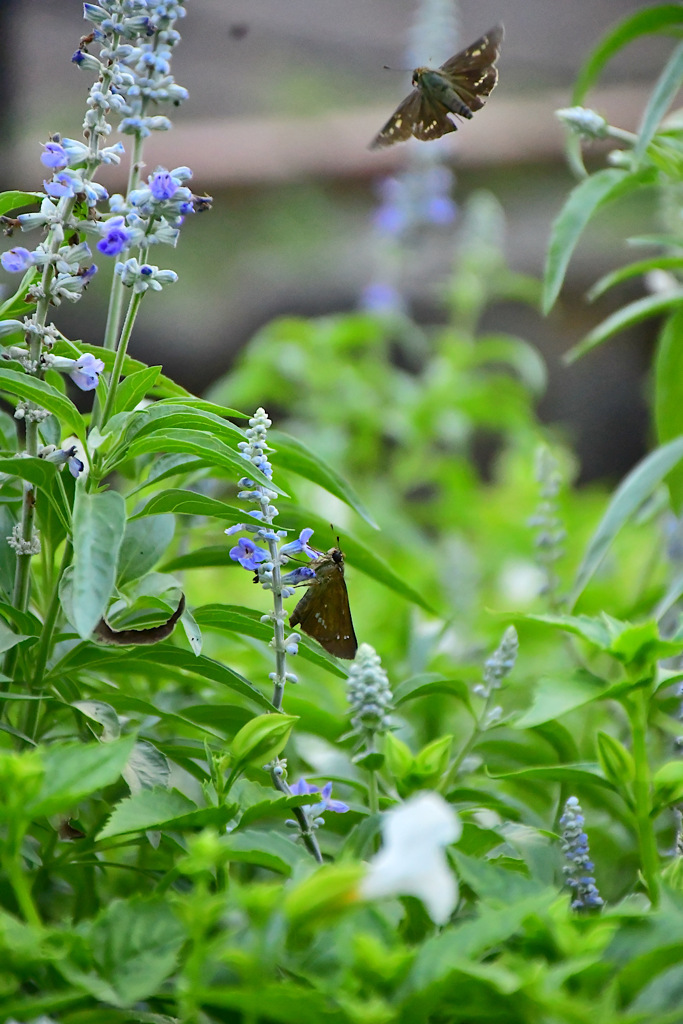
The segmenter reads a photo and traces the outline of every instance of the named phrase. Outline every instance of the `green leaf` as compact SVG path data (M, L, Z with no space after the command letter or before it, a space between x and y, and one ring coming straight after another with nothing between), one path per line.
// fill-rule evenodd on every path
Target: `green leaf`
M597 80L608 62L625 46L646 34L665 33L670 29L680 29L683 19L680 4L664 4L652 6L629 15L610 29L593 50L577 75L572 98L572 105L581 105L587 93Z
M634 178L622 169L608 168L597 172L579 183L570 193L565 205L552 226L544 276L543 310L547 314L554 304L561 288L569 261L580 236L596 210L635 187Z
M0 367L0 388L21 398L29 400L46 409L57 417L67 432L74 433L80 440L85 441L86 428L84 420L73 403L66 396L50 385L30 375L2 367Z
M121 495L112 490L89 494L83 486L77 486L73 517L74 549L72 588L72 603L75 629L83 639L89 638L100 619L104 615L115 584L117 561L126 523L125 501Z
M202 547L186 554L176 556L170 559L161 566L161 572L173 572L180 570L209 567L228 567L237 572L240 568L229 556L229 546L225 544Z
M653 270L666 269L683 269L683 256L665 256L660 255L637 261L619 268L603 276L587 292L587 299L592 302L601 296L611 288L635 277L644 276Z
M291 875L294 869L304 858L303 852L292 840L273 831L269 832L246 829L232 832L222 840L223 847L229 849L229 860L257 865L287 876Z
M71 811L82 800L93 793L116 782L120 776L129 758L135 743L135 736L129 736L112 742L95 744L55 744L42 752L45 774L42 788L36 800L27 808L33 817Z
M299 440L277 430L270 430L269 441L276 453L273 459L274 465L290 471L319 485L355 510L372 528L379 529L378 525L365 508L351 486L331 468L325 464Z
M683 80L683 44L679 44L674 50L659 78L645 108L638 131L638 139L632 153L634 169L642 163L650 143L666 111L679 91Z
M39 205L44 197L43 193L35 192L30 192L15 190L9 190L4 192L0 193L0 215L6 215L11 212L30 205L34 206Z
M116 413L134 409L136 405L152 391L161 371L161 366L152 366L137 371L124 379L119 385L117 390L114 411Z
M246 607L216 604L212 604L195 609L196 622L204 629L231 632L252 637L269 644L273 635L272 625L260 621L263 613ZM310 663L314 664L343 679L347 678L347 671L341 668L338 659L324 651L318 644L307 644L308 637L302 637L299 647L299 656Z
M92 699L88 700L79 700L72 702L72 706L88 718L103 726L102 740L106 742L116 739L120 736L121 726L118 715L111 705L103 701Z
M170 401L158 402L136 411L126 430L123 444L128 444L135 439L150 433L177 428L205 431L222 438L226 443L244 440L246 435L242 429L220 415L200 407L206 405L213 408L210 403L203 403L199 399L197 403Z
M205 432L179 429L161 429L157 432L137 438L107 465L108 472L124 461L142 454L153 453L183 452L201 457L208 463L228 470L232 475L241 478L248 468L250 478L279 493L285 493L253 465L248 465L240 454L218 439Z
M655 362L654 410L658 441L662 444L683 435L683 347L681 340L683 329L683 307L668 318L660 334ZM679 514L683 506L683 466L677 464L666 477L666 482L670 492L673 507Z
M623 792L624 788L635 779L635 763L632 755L617 739L603 731L598 731L597 736L598 754L600 763L605 776L615 787L618 791Z
M186 939L185 931L167 902L153 902L135 896L122 900L113 900L93 925L90 940L97 974L107 982L115 994L115 1006L131 1006L141 1000L155 996L165 980L175 969L179 953Z
M668 762L661 766L656 772L653 778L653 784L657 809L661 809L679 803L683 800L683 761L678 760Z
M575 787L585 786L590 787L595 786L603 788L613 789L612 783L599 774L596 766L585 764L576 765L546 765L523 769L517 771L491 775L493 779L518 780L528 780L541 784L548 782L556 782Z
M677 309L683 302L683 287L660 294L647 295L620 308L591 330L580 343L572 348L565 356L565 361L570 364L615 334L651 317L661 315Z
M157 516L167 513L213 517L235 524L244 521L248 515L244 510L211 497L183 489L177 488L162 491L154 495L141 510L135 513L134 519L140 519L140 517Z
M198 989L195 993L203 1008L216 1009L220 1012L210 1012L210 1019L229 1021L261 1020L281 1024L348 1024L350 1018L348 1014L334 1006L329 996L324 993L296 982L281 978L275 983L262 978L260 984L243 982L236 986L219 985Z
M465 705L468 711L472 714L470 699L470 689L464 681L441 676L437 673L425 673L410 678L398 684L394 689L393 693L394 699L393 703L397 707L408 701L438 693L446 694L455 698Z
M280 714L264 715L254 718L243 726L235 736L230 749L234 769L249 764L263 765L279 755L288 741L292 728L299 716Z
M168 788L170 776L170 765L168 759L153 744L146 740L138 740L132 752L128 762L122 774L133 796L143 790L152 790L158 787Z
M572 677L560 680L549 678L541 679L535 687L530 707L512 723L515 729L525 729L534 727L543 723L559 719L568 712L602 698L604 694L605 687L586 675L578 672Z
M150 830L182 830L206 827L223 828L234 815L235 807L229 806L198 808L194 802L175 789L171 790L157 789L142 789L134 795L118 803L102 829L96 836L98 842L116 836Z
M29 481L37 487L48 490L53 482L57 469L56 465L38 457L17 457L0 457L0 473L5 473L11 476Z
M590 542L578 571L568 606L573 607L601 562L615 538L629 519L683 457L683 436L678 438L656 449L636 466L621 483L615 492L601 521Z
M159 643L148 649L139 647L122 658L120 650L88 644L80 645L67 653L51 670L49 678L54 678L93 666L112 674L122 673L127 677L138 672L158 676L159 666L163 666L184 679L186 673L192 678L210 681L225 686L247 698L258 706L269 711L276 710L268 698L244 677L235 671L203 655L198 657L190 652L168 643ZM116 706L113 694L110 701Z
M132 519L126 522L125 530L118 557L116 586L122 587L133 580L139 579L147 574L157 563L172 541L175 528L175 521L172 515L159 515L152 521L145 519Z

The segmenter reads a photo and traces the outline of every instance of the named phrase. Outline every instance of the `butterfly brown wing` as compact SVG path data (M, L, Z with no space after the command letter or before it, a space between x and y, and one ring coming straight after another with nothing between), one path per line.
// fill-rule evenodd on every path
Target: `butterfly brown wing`
M355 657L357 642L353 626L343 568L343 558L336 548L312 562L311 568L316 572L316 578L309 586L290 616L290 626L300 625L302 630L319 642L324 649L335 656L351 660Z
M407 140L413 133L413 126L416 119L421 119L421 107L423 103L423 98L419 89L413 89L409 95L403 100L370 145L371 149L383 148L397 142Z
M468 108L472 111L480 110L498 81L498 71L495 65L500 53L500 48L504 35L503 25L499 24L462 51L447 60L439 69L446 74L451 85Z
M412 135L422 141L429 141L439 138L445 134L456 131L458 126L448 117L449 110L446 106L428 98L424 97L419 115L412 127Z

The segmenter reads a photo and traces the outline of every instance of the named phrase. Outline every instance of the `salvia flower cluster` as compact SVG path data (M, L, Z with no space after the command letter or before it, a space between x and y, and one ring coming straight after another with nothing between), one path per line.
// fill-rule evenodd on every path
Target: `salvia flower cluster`
M496 690L500 689L504 678L512 671L516 662L519 645L517 632L514 626L510 626L506 630L498 647L486 661L484 665L484 682L473 687L473 692L487 702L483 724L485 728L497 722L501 718L502 710L500 706L490 706L492 698Z
M3 270L24 276L16 294L36 308L22 320L0 320L0 338L11 339L1 354L26 373L42 380L48 370L64 373L83 391L96 390L106 363L96 355L65 341L56 326L48 321L49 308L79 301L98 269L92 254L120 258L115 265L105 348L117 350L107 400L94 425L100 426L110 413L137 306L132 305L120 335L121 306L115 298L117 289L130 288L132 304L147 290L157 290L178 280L176 273L146 262L150 244L176 244L184 216L208 205L209 197L195 197L187 186L192 174L188 167L157 168L143 185L137 178L142 161L142 140L154 130L168 130L172 123L157 111L162 101L178 104L187 97L187 91L175 83L169 67L172 53L180 38L174 23L185 14L181 0L102 0L101 4L85 3L83 16L94 26L72 58L75 64L95 77L88 96L82 141L54 133L44 145L40 163L52 177L44 181L39 211L0 219L8 234L41 230L44 237L31 248L18 244L0 256ZM84 465L68 446L45 451L54 438L40 435L41 426L49 415L37 402L21 399L16 406L15 417L25 422L25 454L63 462L75 476ZM129 192L112 196L94 179L100 166L120 163L125 152L122 142L109 142L114 128L133 137ZM36 553L39 549L28 504L34 499L26 488L20 553ZM87 50L93 42L100 49L97 57ZM58 342L63 350L53 351ZM23 334L23 344L15 343Z
M295 585L304 584L315 576L313 569L305 565L283 575L281 571L293 555L315 560L318 552L308 544L314 531L309 527L302 530L298 538L284 543L288 531L274 529L273 522L279 511L273 503L277 498L277 492L246 475L239 482L238 498L258 507L247 513L254 521L235 524L224 531L229 535L247 533L251 536L241 538L230 550L230 557L248 571L254 572L262 587L273 592L273 612L264 617L263 621L272 622L274 629L273 647L276 653L276 671L270 674L275 687L273 702L280 709L285 682L297 682L296 674L286 672L286 655L297 655L300 636L295 632L285 636L286 613L283 606L283 599L292 596ZM267 442L267 431L272 424L263 408L259 408L250 420L246 435L248 439L238 446L245 461L255 468L268 480L272 480L273 470L267 453L272 451Z
M380 657L370 644L363 643L359 646L355 659L350 666L347 684L347 699L350 706L352 733L357 739L359 750L363 753L374 749L375 738L387 731L390 725L390 714L392 707L393 697L387 673L382 666Z
M567 861L563 869L565 875L566 883L572 890L571 908L577 911L598 909L603 906L604 901L600 896L592 872L595 864L591 861L587 834L583 831L584 818L578 798L571 796L566 802L563 815L560 819L560 824L563 828L561 847Z
M558 607L561 602L558 592L559 580L555 570L555 564L563 556L566 530L559 514L558 496L562 483L562 476L557 459L547 448L543 447L538 451L536 466L536 478L540 486L540 500L535 513L529 520L529 526L536 529L535 544L538 562L544 574L545 581L541 592L547 597L551 607Z

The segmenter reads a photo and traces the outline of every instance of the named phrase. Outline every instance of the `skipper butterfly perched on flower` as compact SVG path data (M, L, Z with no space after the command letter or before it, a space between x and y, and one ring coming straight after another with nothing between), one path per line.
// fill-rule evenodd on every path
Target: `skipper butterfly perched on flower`
M499 24L462 51L453 56L437 69L421 66L413 71L412 84L416 87L402 102L371 144L370 148L382 148L412 136L425 142L457 130L457 126L448 115L471 119L475 111L480 110L498 81L497 61L504 32L503 25Z
M350 660L354 659L358 646L353 626L344 574L344 556L340 548L331 548L327 553L320 552L318 557L309 565L316 575L307 585L307 589L290 616L290 626L300 625L301 629L319 642L324 649L335 656Z

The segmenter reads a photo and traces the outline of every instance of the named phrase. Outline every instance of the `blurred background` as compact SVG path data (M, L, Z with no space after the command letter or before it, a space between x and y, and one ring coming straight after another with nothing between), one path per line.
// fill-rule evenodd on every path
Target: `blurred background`
M556 0L460 0L440 31L444 3L408 0L190 0L174 65L175 80L190 90L189 101L173 113L175 130L149 139L146 167L191 165L195 192L214 195L214 211L186 223L177 250L155 254L156 261L179 272L181 284L144 302L132 354L158 364L193 391L204 392L227 373L248 341L273 318L296 315L317 316L352 310L398 292L418 324L439 323L443 317L443 296L471 196L485 188L496 197L496 231L509 268L517 274L541 276L550 226L574 181L563 157L564 132L553 111L570 103L571 87L581 63L605 31L618 20L645 5L627 0L594 0L588 5ZM560 303L546 320L530 304L507 300L489 303L483 315L486 328L524 337L539 349L550 375L539 409L542 419L559 425L579 453L582 479L618 478L640 457L648 442L646 390L650 345L658 325L651 320L568 368L561 355L614 308L639 294L642 284L629 284L590 306L584 293L600 274L627 259L623 236L651 229L654 199L617 205L599 218L599 229L587 232L572 263ZM78 138L90 78L69 62L83 32L80 0L4 0L0 6L0 87L4 102L0 127L0 188L38 188L43 177L39 142L53 132ZM505 25L498 87L475 119L437 143L406 143L371 152L367 145L411 86L409 69L417 63L440 62L501 20ZM621 128L635 130L653 83L671 51L671 40L654 36L631 47L614 60L592 96L592 106ZM392 181L411 168L424 178L431 166L447 170L434 180L443 204L426 229L411 233L391 226ZM104 309L96 291L108 285L102 272L83 304L57 310L56 322L67 336L98 344ZM587 157L589 167L603 164L606 151L596 144ZM111 192L125 186L115 170L101 177Z

